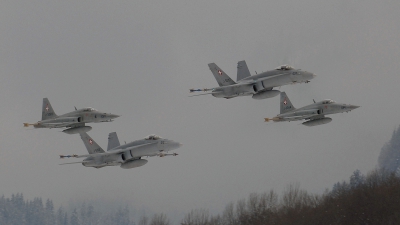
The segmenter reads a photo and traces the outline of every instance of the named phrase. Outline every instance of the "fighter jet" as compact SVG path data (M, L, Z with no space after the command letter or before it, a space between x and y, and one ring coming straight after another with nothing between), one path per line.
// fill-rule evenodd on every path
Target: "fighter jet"
M71 112L58 116L54 111L48 99L43 97L42 112L42 120L32 124L28 123L24 123L24 127L32 126L36 128L70 128L63 130L64 133L73 134L80 132L86 132L92 129L90 126L85 126L85 123L111 122L116 118L120 116L118 115L101 112L89 107L77 110L75 106L75 111Z
M271 118L265 118L265 122L273 121L276 122L289 121L304 120L308 120L301 124L308 126L313 126L320 125L328 123L332 121L332 119L328 117L325 117L325 115L339 113L348 112L355 109L361 106L337 103L335 101L328 99L319 102L315 102L315 100L313 104L297 109L293 106L285 92L281 92L280 103L280 114L275 117Z
M208 93L190 96L189 97L210 94L218 98L224 98L228 99L240 96L247 96L252 95L252 99L262 99L274 97L281 92L277 90L273 90L273 88L289 84L303 83L307 83L316 76L315 74L305 71L299 69L295 69L288 65L283 65L273 70L260 73L261 74L251 75L245 61L238 61L237 72L237 82L233 81L225 72L214 63L207 64L208 65L220 87L205 89L190 89L190 93L202 91L207 92L212 91Z
M124 169L128 169L138 167L145 165L148 161L141 157L148 156L157 156L162 157L179 155L175 153L168 154L168 152L176 149L182 146L181 143L166 139L164 139L156 135L150 135L143 139L131 142L127 144L121 145L115 131L109 134L107 152L102 149L86 132L80 132L80 136L86 147L89 154L85 155L60 155L60 158L87 158L80 162L64 163L59 165L81 163L83 166L88 167L101 168L107 166L119 166Z

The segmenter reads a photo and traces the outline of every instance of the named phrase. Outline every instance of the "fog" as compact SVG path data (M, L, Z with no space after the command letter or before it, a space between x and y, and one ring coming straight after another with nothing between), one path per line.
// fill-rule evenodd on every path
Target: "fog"
M400 1L343 0L323 2L314 0L296 1L134 1L3 1L0 11L0 98L2 109L0 136L0 168L1 194L7 196L21 191L27 198L39 197L50 198L59 205L82 200L129 204L133 212L144 213L165 212L173 220L178 220L192 208L207 208L212 213L221 212L228 202L247 197L250 192L261 192L273 189L280 193L288 183L299 182L302 188L314 193L321 193L338 181L346 180L356 168L365 173L375 168L381 147L389 140L393 131L399 124L399 72ZM108 133L116 131L121 142L138 140L152 133L183 143L183 147L177 150L178 157L149 158L149 163L142 167L129 170L113 167L98 169L86 168L79 164L60 166L59 154L87 154L79 135L66 135L59 129L28 129L23 127L22 122L37 122L41 117L41 106L43 97L48 97L57 115L66 113L78 108L89 107L123 116L110 123L93 124L89 134L101 147L106 148ZM272 69L284 63L314 73L318 76L309 83L284 86L279 89L287 93L296 108L327 98L361 107L349 113L332 115L332 123L314 127L302 126L301 122L279 123L264 123L264 117L272 117L279 113L279 97L257 101L249 97L218 99L209 95L189 98L189 88L209 88L218 86L207 65L213 61L235 80L236 62L245 59L252 74Z

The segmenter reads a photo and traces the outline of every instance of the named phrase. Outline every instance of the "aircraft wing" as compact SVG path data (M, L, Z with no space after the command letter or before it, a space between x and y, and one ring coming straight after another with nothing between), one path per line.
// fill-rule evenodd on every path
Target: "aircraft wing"
M61 165L72 164L83 163L83 161L78 161L80 162L76 162L64 163L58 165Z
M282 120L287 121L293 121L300 120L304 119L309 118L309 115L303 115L301 116L295 116L285 117L281 117Z
M257 83L258 82L262 81L266 81L272 78L274 78L285 74L287 73L279 73L281 74L277 74L270 76L264 77L254 80L250 80L240 81L240 84L244 84L253 85Z
M63 122L52 122L48 123L42 123L44 126L54 128L61 128L69 126L72 127L80 127L86 125L83 123L79 123Z
M316 115L312 116L308 115L301 115L299 116L284 117L280 118L285 121L293 121L305 119L315 120L316 119L324 118L324 115Z
M82 155L77 155L73 157L78 158L94 157L110 155L114 154L118 154L138 148L149 145L156 144L158 143L156 142L152 142L154 143L147 143L139 145L124 149L122 149L114 151L102 153L98 153Z

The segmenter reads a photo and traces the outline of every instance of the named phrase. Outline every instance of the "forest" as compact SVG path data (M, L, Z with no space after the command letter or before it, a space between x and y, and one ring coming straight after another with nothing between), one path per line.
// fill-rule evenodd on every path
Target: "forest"
M273 190L262 193L251 193L248 198L229 203L221 214L211 215L207 209L193 209L184 216L180 222L181 225L266 225L295 224L299 225L306 224L383 224L387 225L400 223L400 126L393 134L389 142L382 147L378 162L378 168L364 175L358 170L354 171L349 180L335 183L330 190L326 190L322 195L311 194L301 189L299 183L289 184L280 196ZM3 195L0 199L0 224L5 225L103 225L131 225L135 224L142 225L168 225L172 224L166 215L162 213L153 215L148 217L144 215L139 218L131 218L128 206L120 207L106 213L100 212L91 204L84 203L79 207L69 211L61 207L55 209L52 200L48 199L44 202L40 197L29 200L25 199L22 193L17 193L8 198Z

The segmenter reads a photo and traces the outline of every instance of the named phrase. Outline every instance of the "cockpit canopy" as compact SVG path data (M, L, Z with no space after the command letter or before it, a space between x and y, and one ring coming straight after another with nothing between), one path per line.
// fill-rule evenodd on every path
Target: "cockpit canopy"
M146 137L145 136L145 140L157 140L161 138L160 136L152 134L153 135L150 135Z
M324 100L323 99L322 104L330 104L335 103L335 101L328 99Z
M276 68L276 70L291 70L294 68L286 64L284 65L282 65Z
M96 109L89 107L85 108L83 108L82 111L87 112L98 111Z

